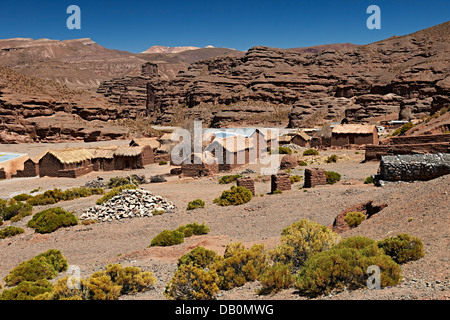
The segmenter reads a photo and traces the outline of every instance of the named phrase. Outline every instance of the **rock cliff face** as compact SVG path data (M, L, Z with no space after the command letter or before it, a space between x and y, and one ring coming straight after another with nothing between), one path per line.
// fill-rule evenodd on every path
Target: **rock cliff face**
M428 113L449 105L450 83L450 21L440 25L405 36L391 38L365 46L344 46L337 50L327 48L318 52L285 50L265 47L253 47L243 56L222 56L194 62L184 71L180 71L174 79L168 80L142 78L137 91L134 85L127 85L132 79L115 80L102 84L99 91L115 101L116 97L108 96L107 92L122 85L128 88L121 94L139 92L142 97L147 89L147 109L158 117L159 122L164 124L172 122L181 108L184 117L194 117L209 120L213 126L225 125L230 122L242 120L237 110L250 111L256 106L254 115L263 122L269 120L282 109L292 109L284 120L292 127L303 126L318 119L341 121L344 117L351 121L360 122L393 114L399 114L402 108L408 106L415 115Z

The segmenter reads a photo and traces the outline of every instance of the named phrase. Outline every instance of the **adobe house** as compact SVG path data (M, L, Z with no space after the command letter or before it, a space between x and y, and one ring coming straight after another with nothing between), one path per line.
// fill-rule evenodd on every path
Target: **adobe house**
M378 131L375 125L346 124L344 125L338 125L334 126L332 130L331 141L331 146L341 147L347 145L379 145L378 135Z
M28 158L27 154L9 153L0 153L0 179L10 179L18 170L22 170L24 166L24 163L27 159Z
M297 133L292 137L291 142L292 143L302 147L306 147L310 146L310 142L311 138L308 134L303 131L301 131Z
M207 140L209 145L214 138L227 138L239 136L249 140L258 151L258 157L267 151L267 146L268 142L266 136L268 132L264 133L264 132L257 128L228 128L224 129L205 129L203 132L203 140Z
M30 177L34 177L39 176L39 163L40 157L36 157L34 158L30 158L25 161L23 170L19 170L11 177L15 178Z
M184 161L181 166L182 175L188 177L195 177L210 176L219 173L219 166L216 159L209 152L205 152L205 155L201 154L192 154L190 157L189 162Z
M150 146L136 147L123 146L119 146L114 152L114 170L136 169L140 169L149 164L154 163L154 157L152 148Z
M73 148L61 150L53 150L47 151L43 157L39 161L39 176L42 177L46 176L53 177L68 177L75 178L93 171L92 159L93 155L89 150L80 148L79 149Z
M94 171L115 171L115 159L114 154L118 147L119 146L100 146L100 147L89 149L93 155L92 162Z
M243 165L251 163L256 163L258 156L257 150L250 139L239 136L231 136L233 137L221 138L215 138L211 144L207 146L205 150L211 153L217 159L220 171L228 171Z
M153 138L143 138L135 139L131 140L130 144L129 145L130 147L139 146L141 147L146 146L150 146L154 152L156 150L161 146L161 143L157 140L159 139L155 137Z

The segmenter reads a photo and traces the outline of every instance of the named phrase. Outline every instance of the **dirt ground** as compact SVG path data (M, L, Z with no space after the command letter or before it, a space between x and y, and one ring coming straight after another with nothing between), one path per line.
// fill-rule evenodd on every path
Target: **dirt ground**
M197 246L203 246L222 255L226 245L233 242L241 242L246 246L262 242L269 250L279 243L281 230L296 221L307 219L329 226L341 211L356 204L371 200L376 204L387 203L387 207L354 229L340 235L344 237L360 234L377 240L405 232L422 239L425 247L425 258L402 265L403 280L399 286L380 290L358 290L323 296L318 299L450 299L449 244L449 195L450 175L424 182L390 184L384 187L376 187L362 183L367 176L376 174L379 162L362 163L365 151L353 150L329 150L322 153L310 167L322 167L342 174L342 180L334 185L319 186L309 189L302 189L303 181L292 185L292 190L274 195L270 194L270 181L256 173L248 175L256 179L256 195L248 204L232 207L219 207L211 201L232 185L220 185L217 181L220 176L197 179L167 176L168 181L164 183L146 184L141 187L166 198L176 205L176 212L145 218L136 218L107 223L99 223L87 226L79 225L44 235L37 234L31 229L25 227L30 216L13 225L25 228L25 233L14 237L0 240L0 280L19 263L52 248L61 250L71 265L80 266L82 277L86 277L110 263L118 263L135 266L154 272L157 282L155 289L140 294L121 297L121 299L154 300L166 299L163 294L166 285L176 270L177 259ZM86 181L93 180L99 175L106 180L114 176L124 176L132 173L143 174L147 177L158 174L168 174L171 167L152 164L141 170L122 172L95 172L77 179L51 178L31 178L0 181L0 198L6 198L41 187L43 191L57 187L62 189L84 185ZM184 244L168 247L148 247L153 237L165 229L173 229L191 222L206 223L212 231L207 235L186 238ZM251 282L240 288L220 292L219 299L224 300L244 299L304 299L292 289L284 290L275 295L259 296L254 293L259 286L259 282ZM99 195L55 204L80 216L84 209L94 205ZM187 202L200 197L207 203L205 208L186 212ZM319 159L332 154L340 156L337 163L326 164ZM297 167L292 173L302 175L305 167ZM238 173L252 166L244 166L234 171ZM6 152L19 151L12 146ZM36 212L51 206L34 208ZM37 147L30 147L31 152L37 152ZM2 227L8 226L11 222L6 222Z

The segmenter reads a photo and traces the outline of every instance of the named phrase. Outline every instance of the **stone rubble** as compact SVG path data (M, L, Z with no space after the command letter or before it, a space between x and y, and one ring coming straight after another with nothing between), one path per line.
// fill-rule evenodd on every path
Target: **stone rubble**
M110 222L115 220L119 220L127 218L144 217L148 217L153 216L153 212L158 211L163 211L164 213L173 212L176 205L160 196L155 195L144 189L130 189L124 191L103 204L86 209L80 217L80 220L96 220L99 222Z

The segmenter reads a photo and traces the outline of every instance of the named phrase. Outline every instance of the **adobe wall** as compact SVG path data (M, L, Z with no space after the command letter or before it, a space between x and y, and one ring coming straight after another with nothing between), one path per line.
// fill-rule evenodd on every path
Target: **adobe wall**
M271 178L271 193L272 193L276 190L283 190L281 191L287 190L291 190L291 188L290 175L288 174L282 173L280 174L272 175Z
M181 165L181 169L183 176L189 177L193 177L210 176L218 173L219 171L219 166L217 163L209 164L186 164L182 163Z
M76 178L87 174L93 171L94 171L92 163L78 168L61 170L57 172L57 177L64 178Z
M255 196L255 183L253 179L246 177L242 178L238 178L237 181L237 186L240 187L244 187L252 192L253 196Z
M39 165L38 163L34 163L31 159L28 159L24 164L24 169L22 170L17 171L16 174L13 174L12 177L13 178L32 177L39 176Z
M325 170L320 168L307 168L309 169L305 169L304 178L304 188L309 188L313 187L317 185L325 185L326 183L326 179Z
M367 145L365 149L365 161L380 160L382 156L393 155L404 155L416 153L425 153L429 154L438 153L446 153L450 152L450 142L445 142L441 143L434 143L414 144L392 145Z
M53 177L57 177L58 173L57 172L64 169L63 165L52 155L48 153L45 156L40 159L39 164L39 176L42 177L46 176Z
M387 144L388 145L395 145L414 144L437 143L441 143L446 142L450 143L450 134L436 134L432 135L428 135L408 136L399 136L391 137L383 141L383 145Z
M143 148L142 155L142 162L143 166L147 166L146 165L155 163L154 155L153 150L150 146L146 146Z

